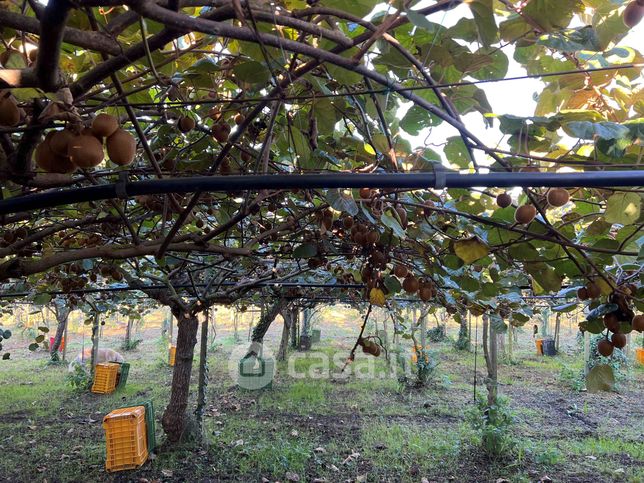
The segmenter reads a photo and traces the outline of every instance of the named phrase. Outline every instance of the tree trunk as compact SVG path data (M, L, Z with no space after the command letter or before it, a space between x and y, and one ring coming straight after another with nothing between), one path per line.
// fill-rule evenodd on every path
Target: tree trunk
M95 367L97 363L99 345L100 321L100 316L98 312L94 312L93 317L92 335L91 338L92 343L91 362L91 370L92 376L95 372Z
M54 311L57 321L57 327L56 332L53 343L50 347L50 357L52 361L58 361L59 359L58 351L60 347L63 337L65 333L70 313L70 310L66 307L61 307L55 306Z
M555 326L554 336L555 342L555 348L557 352L559 352L560 342L560 335L561 317L561 313L557 313L556 317Z
M128 317L124 343L124 347L126 350L130 348L131 344L131 333L132 329L133 321L132 317Z
M264 310L261 317L253 331L252 338L252 342L262 343L264 336L270 327L270 326L276 317L285 307L288 302L284 299L278 299L275 303Z
M459 315L459 321L460 325L457 343L456 344L457 349L462 350L469 350L470 346L469 342L467 312L461 312Z
M512 363L513 361L513 349L514 337L513 332L514 334L514 328L513 326L510 322L508 325L508 342L507 346L508 348L507 355L508 363Z
M198 320L195 314L189 314L178 311L173 314L177 320L177 326L176 355L169 403L162 417L162 425L169 442L177 442L182 438L187 424L186 411L188 403L190 381L198 326Z
M311 322L310 309L306 308L302 310L302 322L301 335L310 336L311 329L310 322Z
M284 322L282 334L278 352L277 355L277 360L282 361L286 360L286 358L288 347L288 342L292 326L294 325L294 321L292 315L292 311L288 309L282 312L282 317Z
M68 320L65 324L64 337L63 335L64 339L65 342L63 346L62 355L62 361L66 361L66 357L67 349L69 341L68 336L68 329L69 325ZM69 321L69 316L68 319Z
M294 350L297 348L299 336L298 332L299 326L299 309L295 307L291 311L291 334L290 339L291 337L291 346Z
M483 345L484 353L487 369L486 385L488 393L488 406L491 406L495 404L497 399L497 373L498 369L497 348L497 339L496 334L491 324L489 324L487 315L483 315Z
M199 372L198 381L198 388L197 403L195 413L197 425L200 434L203 434L203 429L202 424L206 398L206 393L208 382L208 360L207 362L209 312L207 311L204 315L204 319L201 325L200 352Z

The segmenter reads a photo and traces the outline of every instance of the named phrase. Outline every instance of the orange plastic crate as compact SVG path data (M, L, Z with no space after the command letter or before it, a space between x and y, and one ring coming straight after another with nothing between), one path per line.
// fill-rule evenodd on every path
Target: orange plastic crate
M535 342L536 346L537 354L539 355L543 355L543 339L539 338L538 340L537 338Z
M119 364L113 363L100 363L96 365L93 384L91 390L94 393L105 394L113 392L116 387Z
M644 348L636 348L636 360L637 360L639 364L644 365Z
M176 355L176 346L172 345L169 350L169 364L170 366L174 366L175 365Z
M103 427L105 431L106 443L106 470L112 472L138 468L148 459L147 436L144 405L114 410L103 419Z

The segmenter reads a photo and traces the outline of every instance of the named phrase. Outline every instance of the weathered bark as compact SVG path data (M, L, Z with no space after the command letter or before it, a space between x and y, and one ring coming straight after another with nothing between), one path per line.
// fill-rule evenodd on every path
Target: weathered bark
M464 311L459 314L459 323L460 325L458 337L456 344L456 348L460 350L470 350L470 342L468 326L467 313L468 312Z
M131 334L133 322L133 318L132 317L128 317L127 325L126 330L124 342L124 347L125 349L129 349L131 345Z
M196 315L173 310L174 315L177 321L177 328L176 355L169 403L162 417L162 425L169 442L178 442L182 437L187 424L186 413L188 402L189 390L198 323Z
M58 307L60 306L54 305L54 312L56 316L57 322L57 327L56 332L53 343L50 347L50 356L52 361L59 361L58 351L60 347L63 337L66 332L66 329L70 313L70 309L65 306Z
M252 342L262 343L264 336L270 327L270 326L278 314L286 307L287 303L286 299L279 299L272 305L266 307L260 319L255 327L251 338Z
M556 317L555 330L554 336L555 342L555 348L557 352L559 351L560 347L560 339L561 317L561 313L557 313Z
M277 356L277 360L282 361L286 360L286 357L288 349L288 343L291 329L294 324L293 315L292 310L288 309L282 312L282 317L284 322L282 334Z
M488 406L496 405L497 397L497 375L498 367L497 344L497 339L496 334L486 315L483 315L483 347L487 370L486 386L488 393Z
M294 350L297 348L299 336L299 310L297 307L293 307L290 312L291 312L291 323L290 327L291 333L291 346Z
M200 351L199 373L198 380L198 388L197 403L195 413L198 431L202 434L203 430L202 424L205 405L207 385L208 385L208 363L207 359L208 345L208 333L209 313L206 312L203 320L201 326Z

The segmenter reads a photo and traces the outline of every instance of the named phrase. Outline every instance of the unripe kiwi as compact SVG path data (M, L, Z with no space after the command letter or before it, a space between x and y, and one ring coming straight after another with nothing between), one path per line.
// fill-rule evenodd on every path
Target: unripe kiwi
M554 188L549 190L547 194L547 198L548 204L554 207L560 207L565 205L569 201L570 197L568 191L562 188Z
M617 348L621 349L621 348L625 347L627 342L625 334L619 333L614 333L611 338L611 342L614 347Z
M63 129L65 130L55 131L50 138L49 145L52 151L56 154L60 156L67 156L70 141L76 136L71 130Z
M602 339L597 345L597 349L600 354L605 357L607 357L611 356L614 350L614 347L612 343L606 339Z
M50 132L45 138L36 148L35 153L35 160L37 165L43 170L47 172L64 174L73 173L76 169L76 165L73 164L69 157L64 156L60 156L54 153L51 148L50 143L53 136L53 132Z
M194 120L190 117L186 116L182 116L184 117L180 117L177 123L178 130L182 132L182 133L186 133L191 131L191 130L195 128L196 124Z
M211 129L211 133L214 138L221 143L226 142L228 138L231 131L231 127L225 123L214 124Z
M512 203L512 199L510 195L506 193L502 193L497 196L496 201L497 205L501 208L505 208L511 205Z
M590 299L594 299L598 298L601 294L601 290L597 284L593 283L589 283L586 287L587 292Z
M395 275L400 278L404 278L406 277L408 273L408 269L404 265L396 264L394 268L394 275Z
M415 276L412 274L408 274L403 281L402 285L404 290L408 293L415 293L418 291L419 287L419 283Z
M619 332L620 328L620 322L618 318L616 313L609 313L604 315L603 319L604 325L608 330L614 333Z
M633 330L640 332L644 332L644 315L639 315L635 316L632 320L632 326Z
M136 141L130 133L122 129L117 129L112 135L107 138L106 142L107 152L109 157L112 162L120 166L125 166L131 164L134 159L136 151Z
M10 127L17 125L20 121L20 110L14 98L10 96L0 98L0 125Z
M536 208L532 205L524 205L517 208L515 212L515 221L520 224L528 224L533 221L537 213Z
M68 155L73 163L80 168L92 168L97 166L103 161L104 157L103 147L100 141L95 136L79 135L70 140L68 147Z
M108 137L112 135L119 127L118 119L114 116L105 113L101 113L96 116L92 122L91 127L92 133L96 136L102 138Z
M640 4L640 2L633 1L625 8L623 18L624 23L627 27L632 28L636 26L641 20L644 15L644 6Z

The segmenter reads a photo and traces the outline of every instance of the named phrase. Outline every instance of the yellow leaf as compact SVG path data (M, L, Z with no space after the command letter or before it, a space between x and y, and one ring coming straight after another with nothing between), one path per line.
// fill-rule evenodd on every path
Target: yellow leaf
M488 255L489 249L487 245L481 241L478 237L475 236L468 239L455 241L453 244L454 252L464 263L469 264L482 258Z
M599 278L595 280L595 284L599 287L602 295L608 295L612 294L613 290L609 283L607 283L603 278Z
M377 288L372 288L370 291L369 296L370 302L374 305L380 306L384 306L385 302L385 297L384 293L381 289Z

